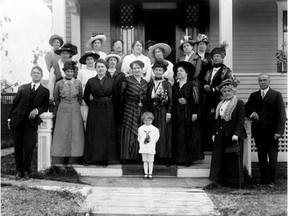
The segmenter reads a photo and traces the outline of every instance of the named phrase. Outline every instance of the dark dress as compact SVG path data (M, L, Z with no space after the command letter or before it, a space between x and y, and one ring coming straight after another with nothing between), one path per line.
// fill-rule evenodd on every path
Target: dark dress
M215 110L219 102L220 102L222 93L220 92L219 87L223 80L230 79L232 78L232 72L228 67L223 64L222 64L219 69L216 73L211 81L212 74L213 72L213 68L209 70L208 71L205 76L203 86L207 84L207 85L211 85L209 86L214 89L214 91L206 92L202 88L203 96L203 100L201 116L202 139L202 141L203 147L205 151L211 151L213 145L212 141L212 137L213 129L215 122Z
M245 119L245 109L243 101L238 100L236 106L233 111L231 116L231 120L226 121L219 116L216 120L214 132L215 136L215 142L213 145L213 147L209 179L215 181L223 183L234 184L238 184L240 179L243 184L243 140L247 137L246 132L244 127ZM240 153L239 158L237 153L225 153L225 149L229 146L233 145L232 136L237 135L239 140L240 148Z
M120 96L122 85L122 84L126 78L124 73L117 69L113 75L112 77L114 81L114 87L113 85L114 91L114 95L113 99L114 105L114 113L116 126L117 128L120 123L121 119L120 110L121 112L120 105ZM106 73L108 77L111 77L110 73L108 72Z
M173 134L173 145L174 157L175 163L180 164L184 164L188 165L194 160L204 159L204 156L201 145L201 132L199 126L198 120L193 123L191 119L193 113L198 115L199 109L198 100L199 96L199 92L196 86L192 82L188 81L187 83L183 85L181 90L178 82L174 84L172 89L173 93L173 109L172 116L173 126L172 130ZM181 98L184 97L188 102L184 105L179 103L179 98Z
M86 135L85 140L84 155L84 159L86 163L91 164L97 163L103 161L114 161L118 159L118 155L116 141L116 133L114 117L114 111L112 99L113 91L113 79L106 76L100 81L97 75L96 77L89 79L86 85L84 93L84 100L87 105L89 109L87 120ZM93 100L91 102L89 98L90 94L93 96Z
M171 120L168 124L166 121L166 114L169 113L171 114L172 108L172 89L171 85L168 81L164 80L161 80L157 86L156 86L154 81L149 82L148 87L148 110L152 112L154 114L154 118L153 125L159 129L160 133L160 137L156 145L156 158L159 159L171 159L172 157L172 125ZM166 92L168 99L163 105L157 98L157 95L156 97L152 99L152 92L157 92L157 91L160 88L164 90L160 90Z
M136 160L138 156L138 149L139 147L137 139L138 133L138 129L141 124L141 114L147 110L147 83L142 77L140 83L136 79L133 75L126 78L126 80L122 83L121 96L122 119L120 129L120 135L121 155L121 159L127 160ZM139 106L140 103L143 106Z

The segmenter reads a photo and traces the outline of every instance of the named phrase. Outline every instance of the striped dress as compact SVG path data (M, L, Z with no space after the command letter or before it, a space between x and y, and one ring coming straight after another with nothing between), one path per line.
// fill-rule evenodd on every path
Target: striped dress
M142 77L140 83L136 79L133 75L128 77L127 77L125 82L123 82L121 94L121 100L123 105L122 108L122 120L120 128L120 137L121 155L121 159L126 159L136 160L138 156L138 150L139 146L137 140L138 133L138 129L141 125L141 117L142 113L146 111L147 107L147 83Z

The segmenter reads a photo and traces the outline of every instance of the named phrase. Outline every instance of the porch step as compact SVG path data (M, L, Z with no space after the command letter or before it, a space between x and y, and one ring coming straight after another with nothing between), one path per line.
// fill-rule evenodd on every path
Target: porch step
M153 175L156 176L177 176L177 166L173 165L174 166L167 167L164 165L154 165L153 170ZM123 175L133 176L142 175L143 175L143 164L131 165L127 164L129 165L122 165Z
M85 166L77 164L76 158L70 158L70 162L73 167L79 174L83 176L112 177L119 177L124 176L128 177L143 176L143 164L132 164L122 165L118 163L110 164L106 167L104 167L93 165ZM203 160L194 161L191 166L187 167L183 166L177 166L173 165L167 168L165 165L154 165L153 176L158 177L181 177L186 178L184 177L195 178L207 178L209 175L210 168L211 154L205 152L205 159ZM60 162L61 164L63 159L57 158L53 158L53 162L52 164L57 166Z

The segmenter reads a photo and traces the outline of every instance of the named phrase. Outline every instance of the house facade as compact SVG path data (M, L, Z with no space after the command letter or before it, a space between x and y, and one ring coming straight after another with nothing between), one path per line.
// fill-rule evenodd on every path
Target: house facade
M51 35L58 34L64 37L65 41L75 44L78 48L78 55L73 58L77 61L86 50L85 45L93 33L104 33L107 37L107 41L103 48L104 52L110 52L112 40L120 38L124 41L124 49L126 53L130 52L132 43L136 38L145 41L152 40L158 42L166 42L171 46L172 52L168 59L174 63L181 53L177 46L184 35L189 35L195 38L199 32L208 35L210 51L224 41L229 44L224 62L241 81L238 91L238 97L246 102L251 92L258 90L257 76L261 73L269 73L271 77L271 87L281 92L287 108L287 56L286 63L277 66L276 52L280 50L287 53L287 1L267 0L152 0L43 0L52 12L53 19ZM280 160L287 161L287 127L285 137L281 140L279 154ZM252 145L252 161L257 159L254 145Z

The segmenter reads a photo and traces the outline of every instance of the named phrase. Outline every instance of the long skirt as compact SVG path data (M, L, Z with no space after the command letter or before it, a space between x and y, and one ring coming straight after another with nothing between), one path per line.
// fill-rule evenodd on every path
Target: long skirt
M211 162L209 179L213 181L222 182L220 183L236 184L243 183L244 179L243 174L243 140L239 140L240 146L240 154L234 153L225 153L226 146L233 145L231 136L228 138L224 136L223 130L219 130L218 134L215 138L215 142L213 146Z
M84 142L84 131L83 122L78 101L72 103L68 103L64 100L60 102L57 112L56 122L55 127L51 152L51 155L57 157L69 157L67 156L78 157L83 156Z
M114 161L119 159L118 154L118 149L116 143L116 134L114 114L113 106L112 101L108 101L104 98L102 99L96 99L92 100L89 109L87 121L86 134L85 140L84 159L86 163L93 164L102 161Z
M171 142L172 136L172 127L171 120L168 124L166 121L166 108L162 106L159 110L157 107L153 108L154 120L153 125L159 129L160 133L160 137L156 145L156 158L163 159L171 159L172 157L172 140Z

